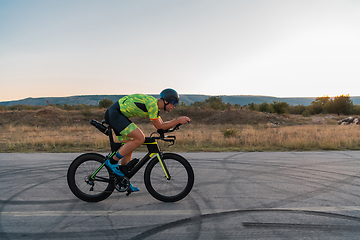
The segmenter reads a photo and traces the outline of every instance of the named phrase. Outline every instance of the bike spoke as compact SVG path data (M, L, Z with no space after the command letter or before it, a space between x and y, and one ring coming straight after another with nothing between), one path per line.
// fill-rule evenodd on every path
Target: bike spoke
M98 161L90 161L85 162L78 166L75 173L75 182L78 189L83 193L87 195L94 196L106 192L107 187L112 181L106 168L102 168L97 174L94 179L91 179L91 176L96 172L100 165Z

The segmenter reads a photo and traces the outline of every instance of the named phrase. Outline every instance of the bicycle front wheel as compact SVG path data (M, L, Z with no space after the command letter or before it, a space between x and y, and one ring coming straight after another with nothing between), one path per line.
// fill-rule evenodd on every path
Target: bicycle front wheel
M98 154L92 153L94 154L85 154L80 156L73 161L68 170L67 176L68 186L75 196L82 200L89 202L96 202L101 201L105 199L111 195L114 189L114 177L111 171L105 166L97 173L94 179L90 177L97 171L104 161L104 157Z
M190 164L186 159L179 155L171 153L164 153L162 159L164 164L168 170L171 178L168 179L158 159L154 158L147 166L144 174L144 179L145 185L149 193L155 198L161 201L166 202L175 202L180 200L187 196L190 192L193 186L194 182L194 173L192 168Z

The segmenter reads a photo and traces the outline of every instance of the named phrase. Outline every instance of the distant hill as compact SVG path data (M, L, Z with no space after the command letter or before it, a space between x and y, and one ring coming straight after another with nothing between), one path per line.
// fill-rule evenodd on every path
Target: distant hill
M80 104L93 105L98 105L99 101L105 98L112 100L114 102L125 95L80 95L82 96L58 97L52 97L30 98L12 101L8 101L0 102L0 105L4 105L8 106L21 104L28 105L39 106L43 106L47 105L47 101L51 104L61 104L76 105ZM273 101L277 101L286 102L290 105L309 105L316 99L314 98L305 97L301 98L280 98L267 96L237 95L225 95L221 96L224 103L229 103L233 105L238 104L243 106L252 103L259 104L263 102L272 103ZM211 96L207 95L200 95L182 94L180 99L187 104L193 103L197 101L203 101ZM351 100L356 104L360 104L360 97L351 97ZM160 95L151 95L158 99Z

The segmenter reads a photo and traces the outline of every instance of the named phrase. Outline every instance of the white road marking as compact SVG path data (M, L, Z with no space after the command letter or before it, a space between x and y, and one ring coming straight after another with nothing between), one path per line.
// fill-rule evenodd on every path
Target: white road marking
M130 211L31 211L23 212L25 211L17 212L1 212L1 215L17 217L27 217L56 216L68 216L66 215L73 216L113 216L148 216L181 215L191 215L196 213L190 210L132 210Z
M166 216L177 215L179 216L184 215L191 216L198 215L199 212L194 210L130 210L126 211L9 211L1 212L1 215L5 216L16 217L36 217L59 216ZM285 208L267 208L245 209L205 209L201 211L201 215L205 215L219 213L233 212L240 211L267 211L265 210L274 211L278 210L281 211L305 211L328 212L351 211L360 211L360 206L331 206L327 207L307 207Z

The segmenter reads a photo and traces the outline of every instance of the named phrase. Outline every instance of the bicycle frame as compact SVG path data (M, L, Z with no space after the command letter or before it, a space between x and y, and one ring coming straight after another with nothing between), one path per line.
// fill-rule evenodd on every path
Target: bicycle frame
M156 139L162 139L159 137L146 137L144 142L143 145L146 145L148 149L148 153L134 166L134 168L129 171L125 176L129 179L130 179L156 154L157 158L161 165L167 179L170 180L171 178L170 174L166 166L166 165L162 159L161 154L162 154L158 145L156 141ZM110 144L112 152L109 156L110 157L114 156L119 148L124 144L122 143L115 143L113 139L112 130L112 129L109 125L108 129ZM97 174L105 165L105 163L104 163L92 174L91 179L94 180ZM176 138L172 136L171 138ZM170 140L168 141L172 141L174 140Z

